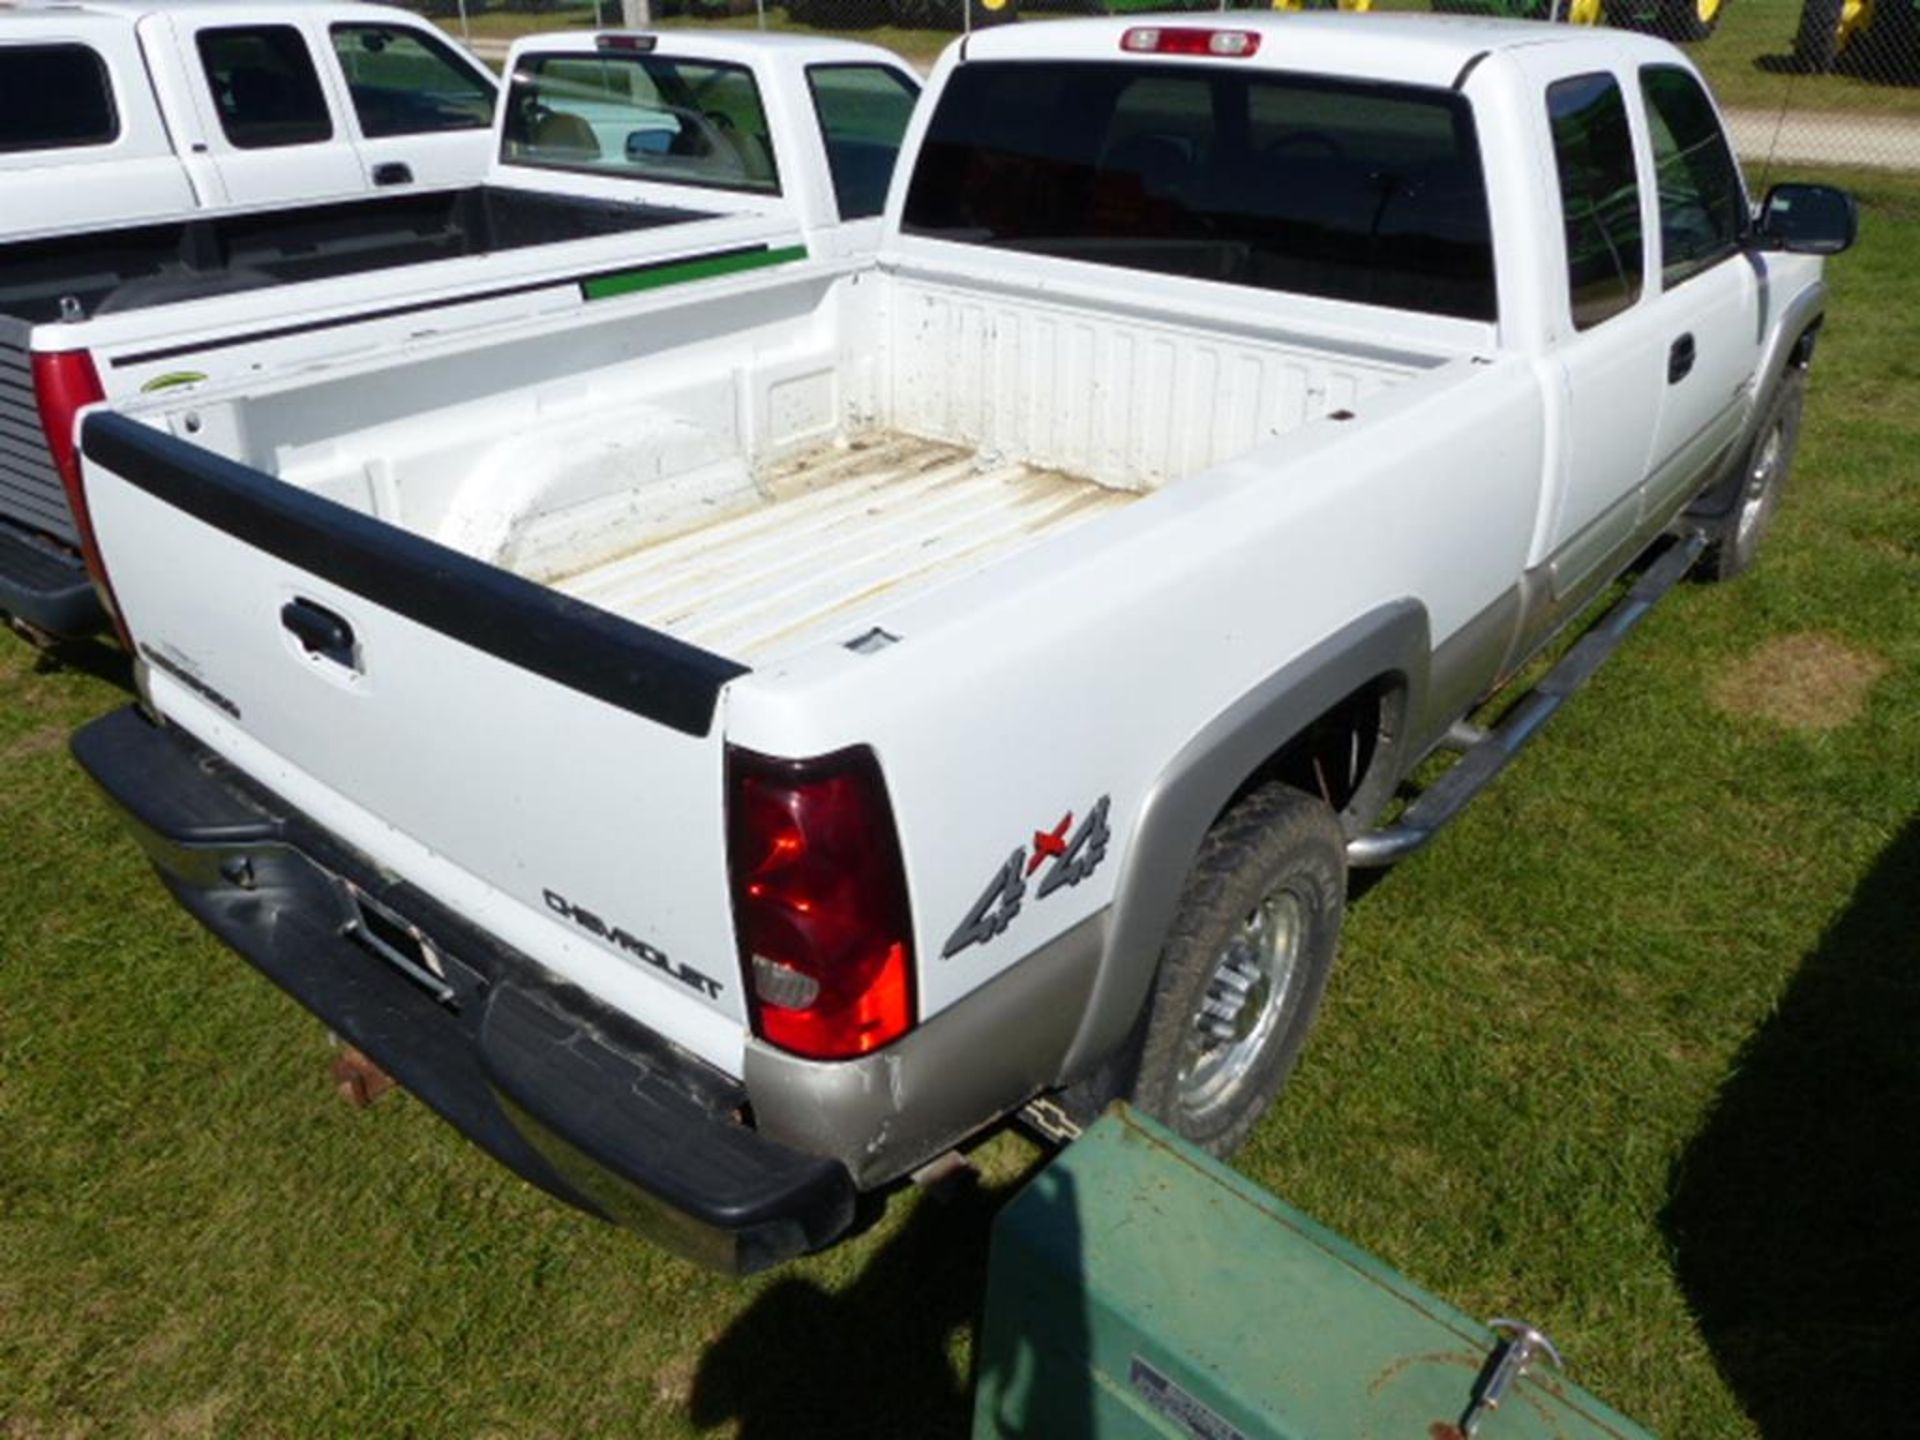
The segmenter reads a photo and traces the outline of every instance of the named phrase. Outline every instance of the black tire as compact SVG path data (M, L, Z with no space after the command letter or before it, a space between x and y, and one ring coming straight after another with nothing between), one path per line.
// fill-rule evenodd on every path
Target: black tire
M971 28L980 29L1011 22L1017 18L1019 10L1019 0L966 0L970 13ZM955 6L956 15L959 9Z
M1178 912L1161 957L1130 1097L1136 1105L1211 1154L1225 1157L1239 1148L1285 1084L1315 1016L1335 957L1345 902L1344 836L1327 804L1279 783L1255 790L1229 810L1210 831L1187 879ZM1294 936L1288 963L1271 954L1284 927ZM1264 966L1268 982L1246 984L1247 974ZM1223 1002L1239 1005L1230 1019L1215 1007ZM1238 1036L1207 1035L1209 1023Z
M1723 0L1707 19L1701 19L1699 0L1664 0L1659 13L1658 31L1664 38L1683 43L1696 42L1710 37L1717 28L1731 0Z
M1826 73L1832 69L1839 50L1839 26L1843 6L1841 0L1803 0L1794 46L1794 57L1801 70L1812 73Z
M1724 514L1712 521L1712 543L1694 572L1699 578L1714 582L1734 579L1752 568L1776 512L1789 475L1800 432L1807 386L1807 370L1797 365L1790 366L1769 400L1755 428L1754 439L1742 461L1741 477Z
M890 0L894 22L902 27L957 31L964 28L981 29L1015 20L1019 10L1019 0Z

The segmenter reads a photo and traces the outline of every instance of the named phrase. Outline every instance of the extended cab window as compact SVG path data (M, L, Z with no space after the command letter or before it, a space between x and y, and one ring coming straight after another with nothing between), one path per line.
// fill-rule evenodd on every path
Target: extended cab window
M841 219L849 220L877 215L883 210L895 162L918 90L890 66L838 64L810 66L807 74L823 135Z
M333 128L319 78L305 40L295 27L279 25L203 29L197 36L197 48L227 141L239 149L263 149L321 142L332 138Z
M1739 251L1745 226L1746 202L1737 166L1708 97L1697 80L1685 70L1671 66L1651 66L1641 70L1641 86L1646 106L1658 187L1662 278L1669 289Z
M1120 61L1048 64L970 63L952 73L934 116L909 189L903 228L916 235L1251 287L1477 319L1495 318L1495 281L1485 189L1471 110L1454 92L1207 67Z
M370 138L486 127L491 123L494 94L493 85L456 57L449 46L410 29L376 24L338 24L331 27L331 37L363 136Z
M523 58L512 79L504 125L503 159L511 163L700 186L779 193L773 150L757 85L748 70L739 66L645 54L614 55L532 55Z
M118 139L119 125L107 71L96 51L78 44L0 46L0 153L104 145Z
M1627 109L1619 86L1611 75L1599 73L1561 80L1547 87L1547 106L1561 194L1572 318L1577 329L1587 329L1636 304L1643 289L1644 242L1638 182Z

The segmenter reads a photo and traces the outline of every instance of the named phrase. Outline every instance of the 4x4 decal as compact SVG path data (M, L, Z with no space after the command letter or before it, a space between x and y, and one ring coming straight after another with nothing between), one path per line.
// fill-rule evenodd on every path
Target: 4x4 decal
M946 960L973 945L986 943L1003 933L1022 909L1026 899L1028 880L1044 865L1048 865L1037 886L1036 899L1044 899L1063 888L1073 886L1093 873L1105 858L1110 836L1108 821L1111 797L1102 795L1075 830L1071 811L1049 830L1035 830L1030 847L1015 848L945 944L940 955Z

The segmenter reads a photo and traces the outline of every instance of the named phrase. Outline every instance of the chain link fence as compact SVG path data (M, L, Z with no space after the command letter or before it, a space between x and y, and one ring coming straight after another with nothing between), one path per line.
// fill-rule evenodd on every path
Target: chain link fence
M1576 25L1609 24L1662 34L1684 45L1708 76L1727 113L1736 144L1761 180L1779 165L1883 168L1920 172L1920 0L1278 0L1277 7L1385 12L1429 9ZM925 69L948 41L963 29L1094 13L1140 14L1244 8L1242 0L865 0L637 0L648 24L808 29L865 39L895 50ZM619 25L624 17L622 0L570 4L555 0L427 0L417 6L497 63L513 36L543 29ZM635 14L636 0L625 0L625 14Z

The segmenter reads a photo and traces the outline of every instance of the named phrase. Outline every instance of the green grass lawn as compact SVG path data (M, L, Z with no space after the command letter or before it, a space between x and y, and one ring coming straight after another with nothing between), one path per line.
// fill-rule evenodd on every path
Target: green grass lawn
M1839 111L1920 117L1920 69L1909 56L1902 75L1892 55L1875 52L1872 43L1863 37L1860 50L1852 56L1851 74L1846 57L1833 75L1797 75L1789 63L1800 12L1799 0L1727 0L1720 25L1712 38L1686 48L1708 77L1722 105L1766 110Z
M1865 238L1832 268L1835 296L1796 477L1763 566L1733 587L1685 587L1453 833L1358 898L1322 1022L1287 1096L1238 1163L1248 1173L1473 1313L1527 1315L1555 1336L1582 1382L1671 1439L1911 1434L1920 1334L1920 907L1920 373L1910 317L1920 312L1920 185L1864 176ZM330 1093L323 1030L176 909L63 750L72 727L128 700L111 662L53 664L0 635L0 830L8 863L0 900L0 1436L941 1436L961 1434L988 1214L1039 1152L1009 1133L984 1145L985 1191L950 1204L901 1195L880 1227L838 1250L743 1284L709 1275L540 1198L400 1093L358 1112Z

